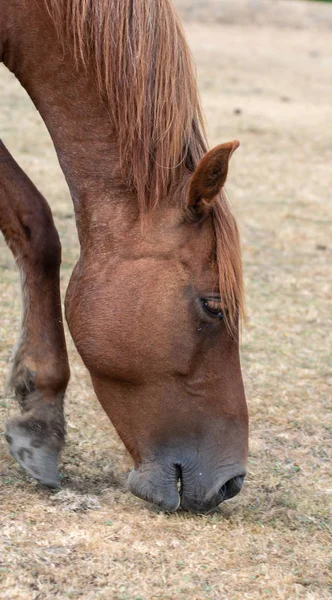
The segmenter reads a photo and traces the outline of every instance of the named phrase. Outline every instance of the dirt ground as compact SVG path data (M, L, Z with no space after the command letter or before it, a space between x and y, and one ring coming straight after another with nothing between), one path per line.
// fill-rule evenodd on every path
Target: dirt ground
M184 513L168 516L132 496L125 488L130 464L126 453L94 396L89 379L68 335L72 375L66 406L68 430L67 445L61 460L61 491L49 492L30 479L9 456L4 438L4 423L17 409L13 400L3 392L0 398L1 425L0 436L0 597L9 600L30 600L80 598L87 600L149 600L160 598L200 600L295 599L324 600L332 597L329 585L329 510L332 487L328 459L331 436L331 369L332 325L331 321L332 205L332 58L331 29L317 26L322 6L314 2L301 21L283 28L271 18L257 24L248 21L208 23L192 21L185 26L198 68L199 82L212 145L238 137L243 144L232 161L228 190L241 227L249 320L242 339L242 360L251 421L249 472L243 492L211 515L198 518ZM2 67L0 71L0 130L5 143L50 202L63 245L62 288L64 292L78 251L74 220L68 192L45 127L18 82ZM3 391L10 353L18 335L20 308L18 277L13 258L0 238L0 387Z

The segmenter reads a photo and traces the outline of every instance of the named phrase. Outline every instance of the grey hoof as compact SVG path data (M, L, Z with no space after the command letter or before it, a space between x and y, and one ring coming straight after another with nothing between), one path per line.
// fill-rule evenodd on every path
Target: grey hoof
M43 485L52 488L58 487L58 472L57 468L59 453L58 449L51 447L34 432L26 429L15 422L8 422L6 430L6 439L8 443L10 453L26 471Z

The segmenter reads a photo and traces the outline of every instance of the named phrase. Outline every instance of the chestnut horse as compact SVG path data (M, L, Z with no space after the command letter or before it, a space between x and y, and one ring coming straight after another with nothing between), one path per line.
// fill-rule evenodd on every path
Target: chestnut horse
M243 312L242 272L238 231L223 190L230 158L239 142L224 143L207 153L200 105L189 52L180 23L169 0L35 0L31 2L0 0L0 60L13 72L37 107L50 133L73 200L81 254L74 269L66 297L66 318L75 344L90 374L96 395L135 462L128 488L136 495L171 512L180 506L194 512L207 512L240 491L246 471L248 436L248 419L239 358L239 321ZM22 273L23 307L22 327L10 379L23 413L7 422L7 439L12 456L35 478L47 486L57 486L57 464L65 433L63 405L69 372L59 293L60 244L49 206L2 143L0 147L0 227Z

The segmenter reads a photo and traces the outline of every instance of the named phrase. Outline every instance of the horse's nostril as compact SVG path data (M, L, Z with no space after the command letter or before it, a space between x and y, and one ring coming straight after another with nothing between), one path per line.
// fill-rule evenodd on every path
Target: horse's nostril
M245 475L240 475L242 476L237 476L231 479L222 486L220 490L220 494L222 497L222 501L227 500L233 497L239 493L240 492L243 485Z

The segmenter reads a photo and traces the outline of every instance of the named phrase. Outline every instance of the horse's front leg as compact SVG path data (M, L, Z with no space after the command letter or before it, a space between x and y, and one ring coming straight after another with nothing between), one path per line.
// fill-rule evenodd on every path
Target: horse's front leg
M63 326L60 295L59 276L61 257L61 246L49 207L45 200L0 141L0 227L20 269L22 286L22 318L20 338L15 350L10 378L10 383L21 406L22 414L11 419L7 425L6 436L12 456L34 477L44 484L54 487L58 482L57 468L58 456L64 442L65 427L63 409L64 396L69 378L69 368Z

